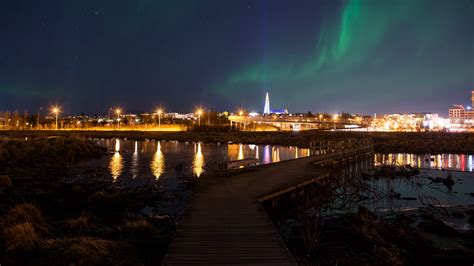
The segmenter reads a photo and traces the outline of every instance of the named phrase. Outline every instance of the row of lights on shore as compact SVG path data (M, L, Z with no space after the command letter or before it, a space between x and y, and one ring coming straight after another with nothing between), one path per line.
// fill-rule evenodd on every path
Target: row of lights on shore
M61 110L60 106L56 105L51 107L51 112L54 116L55 114L56 125L56 129L58 129L58 117L61 112ZM200 124L201 117L204 113L204 112L203 108L196 108L195 113L198 117L198 123L200 127L201 122ZM155 110L155 112L158 116L159 122L159 128L161 125L161 115L164 113L163 108L160 107ZM120 127L120 115L121 115L123 111L121 108L118 107L114 109L115 114L117 115L117 119ZM243 109L239 109L238 114L239 116L243 116L245 113ZM336 113L333 117L334 120L336 120L340 117ZM323 115L319 115L319 119L321 120Z
M51 113L55 115L56 116L58 116L61 111L60 107L56 105L51 107ZM202 108L198 108L195 110L195 114L198 115L199 119L204 113L204 109ZM156 109L155 112L159 117L164 113L163 108L160 107ZM118 117L119 118L123 111L121 108L115 108L114 111ZM239 109L237 113L238 113L239 116L243 116L245 113L245 111L243 109ZM333 119L336 120L340 117L339 116L338 114L334 114ZM319 115L319 118L322 119L323 115ZM112 110L112 109L113 108L109 109Z
M51 112L54 116L55 114L56 125L56 129L58 129L58 117L61 112L61 110L60 106L55 105L51 107ZM159 120L159 128L161 125L161 116L163 113L163 109L160 107L155 110L155 112L158 116ZM200 121L201 117L204 113L203 109L201 108L197 108L195 112L196 113L198 117L199 125L200 127ZM120 115L122 114L123 110L120 108L115 108L114 111L117 116L117 118L120 124ZM239 114L242 115L244 111L239 111Z

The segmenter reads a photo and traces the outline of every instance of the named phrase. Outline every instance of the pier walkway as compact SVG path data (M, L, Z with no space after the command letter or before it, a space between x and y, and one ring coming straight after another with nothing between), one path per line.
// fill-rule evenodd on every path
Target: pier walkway
M232 171L227 175L213 175L205 176L200 179L188 206L181 220L163 263L165 265L201 264L205 265L214 264L248 264L295 265L295 260L286 247L265 211L260 202L329 176L328 171L321 167L316 166L316 162L323 160L336 160L347 159L349 154L355 155L370 152L370 147L362 146L352 148L343 152L334 150L334 144L326 143L323 150L320 142L317 147L313 145L312 150L320 154L298 159Z

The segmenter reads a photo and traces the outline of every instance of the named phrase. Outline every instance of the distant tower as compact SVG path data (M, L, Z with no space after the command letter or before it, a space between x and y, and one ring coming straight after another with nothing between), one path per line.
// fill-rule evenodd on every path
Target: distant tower
M264 114L268 114L272 113L270 111L270 105L269 94L267 91L266 95L264 109Z

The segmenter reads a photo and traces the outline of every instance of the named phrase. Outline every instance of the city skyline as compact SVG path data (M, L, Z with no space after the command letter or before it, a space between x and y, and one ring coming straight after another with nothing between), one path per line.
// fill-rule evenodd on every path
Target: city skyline
M430 112L445 114L452 103L465 104L469 102L465 95L474 88L474 18L470 15L474 9L473 1L412 1L404 0L387 2L371 1L299 1L289 4L285 1L232 1L224 3L213 1L188 1L184 4L161 1L131 1L62 3L58 1L39 2L26 0L0 4L0 23L4 38L0 46L0 110L16 110L34 112L39 108L59 104L65 113L76 114L80 113L97 114L119 105L129 112L149 111L160 105L178 112L190 111L199 106L217 110L235 110L241 107L260 111L264 94L268 91L273 95L272 105L287 108L293 112L363 113Z

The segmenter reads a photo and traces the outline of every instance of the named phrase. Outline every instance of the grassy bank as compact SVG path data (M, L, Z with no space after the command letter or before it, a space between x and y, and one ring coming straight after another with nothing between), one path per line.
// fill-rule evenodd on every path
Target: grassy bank
M291 132L167 132L133 131L0 131L0 136L13 137L69 136L96 138L125 138L139 140L149 139L206 142L210 143L219 142L225 143L229 142L251 144L262 144L291 146L308 147L310 140L340 139L347 138L373 138L375 146L375 152L382 153L396 153L401 152L421 154L426 153L436 154L443 153L459 153L474 154L474 134L468 133L458 133L426 132L422 133L412 132L332 132L311 131Z
M71 138L31 138L27 140L0 140L0 265L153 265L160 262L175 230L175 222L171 216L159 210L161 204L169 207L174 204L184 205L187 201L187 191L167 191L162 188L152 186L135 189L126 189L115 186L112 180L104 180L106 169L88 168L84 163L88 160L102 155L105 151L90 140ZM83 182L70 182L70 177L80 173L89 177ZM147 212L142 212L146 206Z

